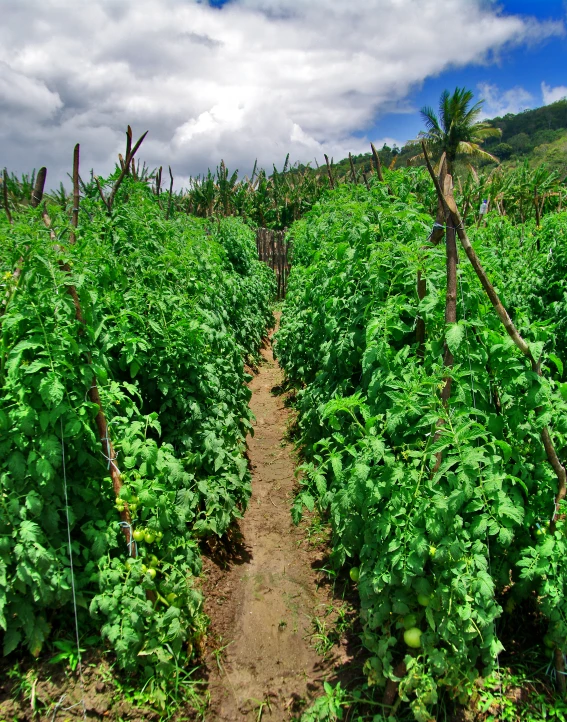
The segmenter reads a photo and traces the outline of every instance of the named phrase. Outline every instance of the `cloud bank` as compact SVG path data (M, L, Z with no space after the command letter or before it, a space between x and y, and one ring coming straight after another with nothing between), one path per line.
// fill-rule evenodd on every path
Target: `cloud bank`
M567 86L560 86L552 87L542 81L541 87L544 106L549 104L566 98L567 96Z
M396 109L422 80L448 68L493 62L502 51L513 45L530 44L563 32L562 24L501 15L494 4L478 0L332 0L233 0L220 9L192 0L90 0L87 4L64 0L4 0L0 30L0 164L20 173L47 164L51 182L67 179L74 142L81 142L82 166L103 174L112 170L117 153L124 148L124 128L131 123L136 135L150 129L141 154L150 166L171 164L177 179L200 173L224 159L229 168L248 173L256 157L261 166L283 161L288 151L294 161L322 160L323 152L338 158L367 149L368 140L385 140L364 135L380 114ZM504 98L505 108L523 100Z
M517 86L508 90L502 91L495 85L488 83L480 83L478 86L479 95L484 101L482 117L487 118L501 117L509 113L516 114L534 106L534 99L533 95L521 86Z

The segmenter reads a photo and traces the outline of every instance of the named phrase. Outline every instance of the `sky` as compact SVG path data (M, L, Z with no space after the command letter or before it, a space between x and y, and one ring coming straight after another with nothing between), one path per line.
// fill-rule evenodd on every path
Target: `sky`
M441 91L464 85L485 101L486 118L540 106L567 95L567 4L559 0L177 0L0 0L0 166L20 174L47 165L49 187L68 181L74 143L81 143L81 173L109 174L125 144L125 126L130 123L136 137L149 130L139 155L151 167L171 165L178 188L224 159L229 169L250 174L255 158L262 167L282 166L288 151L292 161L322 163L324 152L338 160L352 153L367 152L370 142L402 145L421 130L420 107L437 104Z

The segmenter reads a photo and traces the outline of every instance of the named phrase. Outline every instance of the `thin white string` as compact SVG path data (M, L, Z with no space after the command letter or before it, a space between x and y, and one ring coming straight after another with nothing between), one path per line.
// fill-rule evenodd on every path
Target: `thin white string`
M69 513L69 508L67 486L65 456L64 434L63 429L63 422L61 417L60 421L61 427L62 464L64 487L65 507L66 513L68 544L71 578L72 595L74 612L76 640L78 660L78 665L82 695L82 698L78 704L82 704L83 710L83 718L86 719L86 710L84 698L84 691L85 689L82 668L82 663L79 636L79 630L77 606L74 573L73 557L71 535ZM54 720L57 709L56 708L53 718ZM62 697L59 704L63 701Z

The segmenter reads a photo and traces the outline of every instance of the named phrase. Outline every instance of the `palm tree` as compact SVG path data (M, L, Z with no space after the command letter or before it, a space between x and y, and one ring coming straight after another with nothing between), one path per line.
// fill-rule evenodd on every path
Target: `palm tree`
M430 147L433 153L440 155L445 151L447 160L448 171L452 176L455 162L458 155L470 155L498 162L498 159L480 148L480 144L488 137L500 136L501 130L492 126L486 122L478 121L484 101L480 101L471 106L473 94L470 90L457 87L451 95L446 89L441 95L439 105L439 115L429 106L423 107L420 112L426 126L427 130L419 133L418 141L425 141L426 145Z

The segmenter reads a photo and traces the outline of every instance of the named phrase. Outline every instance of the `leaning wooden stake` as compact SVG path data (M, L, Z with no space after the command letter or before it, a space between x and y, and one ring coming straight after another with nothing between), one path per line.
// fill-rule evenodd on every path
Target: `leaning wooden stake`
M70 244L76 244L76 237L75 230L78 226L80 196L79 185L79 162L80 146L77 142L74 149L73 160L73 203L71 223L73 229L70 235Z
M171 167L169 166L168 166L170 178L169 194L168 205L166 215L166 219L169 219L171 209L172 201L173 182L174 180L172 173ZM160 174L160 181L161 179L161 172Z
M124 164L125 173L129 173L129 166L128 159L131 154L132 140L132 128L128 124L126 134L126 152Z
M113 187L107 202L106 202L109 212L111 211L115 196L125 176L128 172L129 165L133 161L135 154L141 145L148 132L147 130L139 139L131 150L127 155L124 166L118 178ZM128 138L131 143L131 130L129 125L128 127L129 133Z
M93 378L88 392L89 400L98 407L95 421L102 448L103 456L109 461L109 471L112 481L114 495L118 496L123 484L120 472L116 462L116 454L111 440L109 436L109 428L105 417L95 375L93 371ZM121 521L126 523L121 527L131 556L136 556L136 548L131 535L131 516L126 504L125 509L120 514ZM66 289L73 301L76 319L84 326L85 321L83 316L77 291L73 284L66 284ZM51 220L44 206L42 217L45 225L50 231L51 239L56 243L56 237L51 227ZM59 267L67 274L72 273L69 265L60 260ZM90 366L92 362L89 353L86 359Z
M4 209L9 223L12 224L13 222L9 206L8 195L8 177L7 170L8 169L4 168L3 175L3 189Z
M329 180L330 188L334 190L334 182L331 171L331 168L327 154L324 154L327 170Z
M159 198L161 188L162 172L163 168L161 165L160 167L156 174L156 183L155 188L156 196Z
M477 256L469 240L453 197L443 192L436 177L424 146L426 162L438 194L450 216L452 222L463 247L480 281L498 316L510 337L522 353L530 362L533 371L542 376L540 360L535 358L528 344L519 333L500 300ZM559 460L547 427L543 427L541 436L548 459L558 478L558 488L554 513L552 519L553 528L558 515L558 504L565 498L567 491L567 472Z
M32 207L35 208L39 205L43 197L45 183L46 179L47 171L46 167L42 167L38 172L32 194L30 202Z
M354 165L351 153L349 151L349 160L351 172L352 181L355 185L357 183L356 174Z
M453 196L445 193L441 187L432 167L424 143L422 145L428 169L434 183L438 196L449 215L463 247L479 279L497 314L510 337L522 353L530 362L533 371L542 377L540 360L535 358L529 346L517 330L500 300L477 256L469 240ZM553 514L551 519L550 530L554 532L559 512L559 504L565 497L567 493L567 471L559 459L550 434L548 427L544 426L541 432L541 437L548 461L556 474L558 482ZM565 668L562 650L555 649L555 664L557 675L557 683L560 693L565 696L566 690ZM536 413L541 413L541 409L536 409Z
M446 250L446 275L447 279L446 294L445 320L446 328L457 322L457 312L456 308L457 298L457 252L455 228L454 224L447 223L445 232ZM441 395L441 400L446 407L451 393L452 382L452 378L449 373L444 380L444 386ZM443 361L446 369L452 368L454 364L454 357L446 341L445 340ZM444 181L444 191L448 196L453 197L452 182L452 177L446 173ZM449 216L446 221L450 221Z
M377 151L373 143L371 143L371 148L374 161L376 168L376 170L379 180L384 183L384 179L380 159Z
M95 421L102 447L102 452L109 464L109 471L112 481L114 494L118 496L123 484L120 472L116 462L116 455L109 433L108 424L106 420L95 376L93 371L93 378L88 393L89 398L98 408ZM78 187L79 165L79 143L74 148L73 177L74 192L73 227L76 228L78 223L78 214L79 192ZM124 511L120 513L121 521L125 523L121 527L131 556L136 556L136 548L131 535L132 530L130 512L126 504ZM85 322L81 309L79 297L75 285L68 283L66 289L73 301L76 319L84 326ZM44 205L42 216L45 225L49 230L52 241L56 243L56 237L51 227L51 220ZM60 260L58 265L67 274L72 273L69 265ZM92 361L89 353L86 359L90 366ZM71 243L77 242L73 232Z
M379 180L386 185L387 190L389 195L393 195L391 188L385 183L385 181L380 160L379 155L373 143L371 143L372 155L376 166L376 170ZM393 167L393 164L390 167L390 171ZM395 157L393 163L395 162Z

